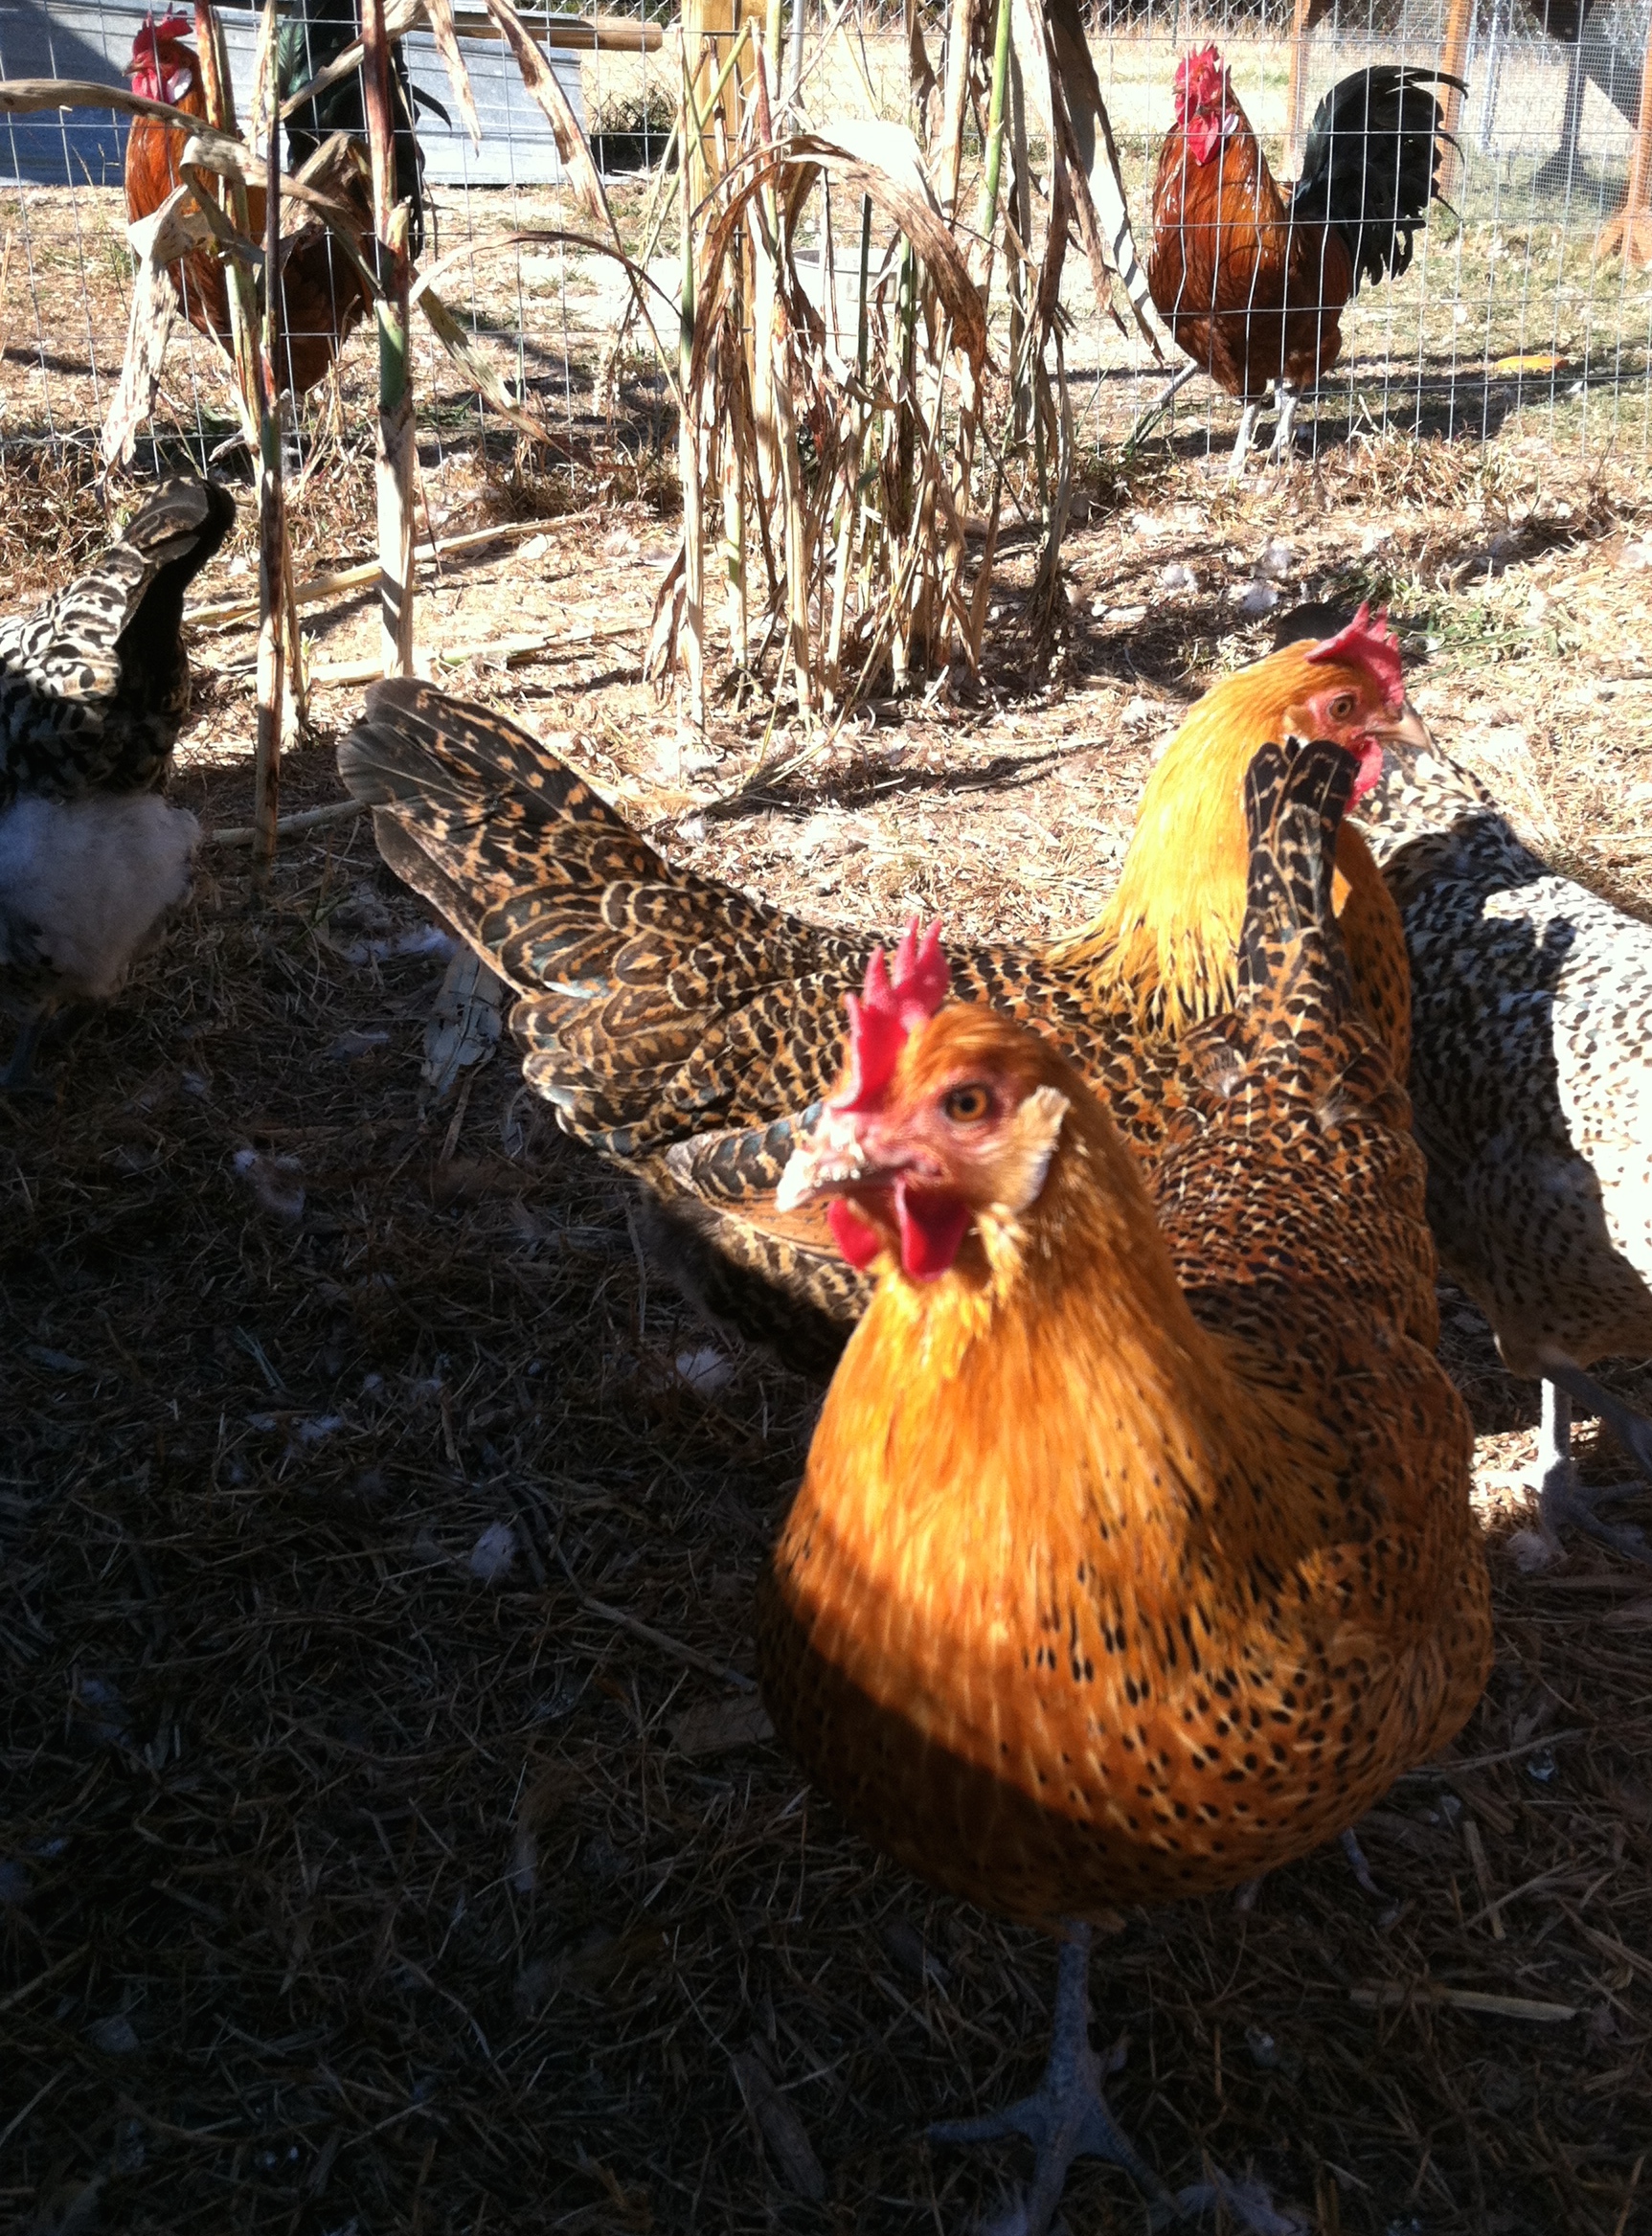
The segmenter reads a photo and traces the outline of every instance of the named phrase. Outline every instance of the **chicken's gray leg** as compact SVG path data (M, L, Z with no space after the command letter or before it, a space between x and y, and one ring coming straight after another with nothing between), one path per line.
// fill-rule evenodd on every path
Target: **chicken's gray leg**
M1648 1479L1652 1479L1652 1422L1623 1404L1570 1361L1550 1358L1545 1362L1548 1371L1542 1386L1542 1424L1539 1442L1539 1520L1546 1536L1553 1540L1562 1523L1572 1523L1626 1556L1642 1561L1651 1559L1643 1531L1633 1525L1615 1527L1600 1521L1595 1507L1606 1500L1634 1493L1643 1486L1632 1483L1587 1489L1579 1483L1570 1454L1570 1434L1573 1401L1598 1415Z
M1060 1947L1051 2055L1038 2089L1001 2112L969 2120L939 2122L928 2129L931 2141L967 2143L1023 2135L1033 2143L1036 2155L1033 2181L1026 2202L1024 2226L1028 2236L1044 2236L1057 2207L1072 2160L1080 2156L1097 2156L1123 2168L1154 2204L1174 2211L1171 2195L1117 2126L1107 2106L1089 2036L1088 1977L1092 1933L1089 1924L1068 1921Z
M1246 460L1254 439L1256 428L1266 400L1266 398L1248 401L1244 405L1229 471L1229 479L1234 483L1242 478Z
M1306 2236L1302 2222L1279 2212L1259 2182L1233 2179L1211 2167L1206 2180L1173 2195L1142 2157L1116 2123L1104 2099L1098 2064L1089 2040L1088 1978L1092 1935L1088 1923L1063 1920L1050 2059L1037 2090L1001 2112L972 2120L936 2123L928 2131L932 2142L978 2142L1025 2135L1036 2148L1035 2174L1016 2224L1025 2236L1044 2236L1057 2208L1072 2161L1079 2156L1098 2157L1126 2170L1149 2202L1149 2223L1155 2229L1222 2205L1235 2225L1256 2236Z
M48 1092L34 1076L34 1061L47 1012L43 1005L30 1013L20 1028L11 1059L4 1073L0 1075L0 1093L11 1095L29 1094L36 1095Z
M1279 412L1278 424L1268 456L1274 463L1282 463L1292 458L1296 417L1301 400L1301 389L1291 383L1281 380L1274 385Z

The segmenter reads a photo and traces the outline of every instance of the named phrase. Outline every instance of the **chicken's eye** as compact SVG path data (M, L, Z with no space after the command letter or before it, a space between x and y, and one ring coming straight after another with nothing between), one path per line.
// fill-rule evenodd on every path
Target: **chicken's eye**
M1351 692L1341 693L1331 702L1328 711L1330 720L1340 723L1352 719L1358 708L1357 695Z
M955 1122L966 1124L979 1122L991 1115L992 1101L990 1091L984 1085L973 1083L950 1090L942 1099L942 1109L947 1118Z

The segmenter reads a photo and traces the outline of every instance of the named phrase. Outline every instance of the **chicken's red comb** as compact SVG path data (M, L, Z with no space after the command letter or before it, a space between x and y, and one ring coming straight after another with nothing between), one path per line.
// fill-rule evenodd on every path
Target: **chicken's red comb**
M1219 49L1213 43L1206 47L1190 51L1177 66L1173 82L1175 94L1185 101L1190 93L1195 101L1202 102L1222 98L1228 74L1222 62Z
M850 1114L874 1108L890 1081L908 1035L939 1010L949 993L950 970L941 948L939 919L920 935L917 917L914 915L896 948L892 974L883 950L875 950L867 966L862 996L846 998L849 1020L849 1076L843 1091L827 1107L837 1112Z
M155 48L162 38L172 41L194 36L193 18L173 10L157 24L151 11L147 11L134 42L134 53L145 44Z
M1352 621L1338 634L1312 646L1304 656L1309 663L1341 663L1362 667L1378 682L1389 709L1396 711L1404 700L1403 663L1397 637L1390 626L1386 608L1371 619L1369 602L1362 603Z

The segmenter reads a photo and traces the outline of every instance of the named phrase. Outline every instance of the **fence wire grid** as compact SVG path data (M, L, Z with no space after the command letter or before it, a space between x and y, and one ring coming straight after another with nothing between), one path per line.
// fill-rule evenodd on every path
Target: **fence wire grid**
M1529 0L1371 0L1366 5L1199 8L1149 1L1090 11L1088 33L1143 262L1152 237L1152 189L1179 60L1193 45L1216 42L1277 179L1294 178L1303 126L1333 83L1370 63L1460 64L1466 85L1437 202L1406 274L1363 286L1343 315L1341 352L1299 423L1299 448L1322 449L1383 428L1484 446L1515 428L1570 450L1644 457L1652 437L1652 280L1611 230L1646 177L1634 159L1648 34L1648 1ZM502 44L458 19L485 126L481 148L432 106L419 109L428 229L423 260L471 251L447 301L577 461L603 444L666 457L671 439L668 384L637 327L617 350L627 283L614 263L554 243L484 253L511 232L583 228L550 135ZM119 374L132 274L121 171L126 119L86 110L0 121L0 468L32 450L93 445ZM525 10L592 141L627 247L645 251L682 74L678 27L645 6L605 11L583 52L572 44L578 18ZM911 120L907 46L900 16L806 4L801 116L823 131L844 118ZM1062 290L1080 443L1099 449L1124 442L1183 360L1166 336L1163 369L1142 339L1098 312L1082 258L1070 256ZM142 10L108 0L5 0L0 6L0 75L123 78ZM421 495L435 530L456 502L442 490L517 440L426 330L415 334ZM205 461L236 434L228 364L211 340L179 326L153 419L155 446ZM294 415L299 447L370 427L374 371L372 322L346 344L334 373ZM1185 386L1151 439L1215 455L1231 444L1241 406L1203 375ZM449 108L447 82L427 33L406 41L414 84ZM250 10L224 10L239 96L248 92L257 17ZM671 297L681 271L671 222L654 241L648 270ZM932 62L943 70L947 10L918 11Z

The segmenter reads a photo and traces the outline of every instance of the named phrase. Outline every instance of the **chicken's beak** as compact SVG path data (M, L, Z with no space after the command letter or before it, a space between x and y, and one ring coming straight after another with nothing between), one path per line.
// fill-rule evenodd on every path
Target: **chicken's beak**
M858 1190L891 1186L925 1163L908 1154L880 1155L868 1144L863 1129L867 1121L862 1114L840 1113L827 1108L811 1133L793 1152L781 1175L776 1193L777 1208L783 1212Z
M821 1201L871 1177L867 1156L851 1118L826 1110L811 1133L793 1152L782 1173L776 1193L777 1208L785 1212Z
M1432 734L1426 723L1408 699L1403 703L1399 714L1369 724L1370 734L1384 742L1408 747L1413 751L1434 753L1436 749Z

